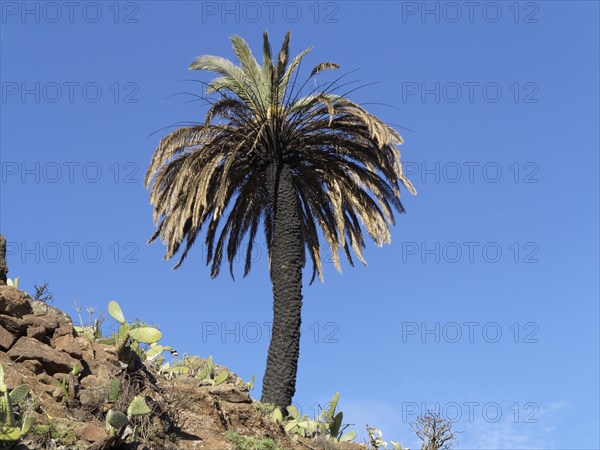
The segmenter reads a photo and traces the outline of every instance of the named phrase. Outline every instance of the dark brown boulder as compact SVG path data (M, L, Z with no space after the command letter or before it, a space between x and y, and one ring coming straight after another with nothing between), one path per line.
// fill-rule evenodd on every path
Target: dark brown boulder
M90 423L88 423L76 429L74 433L76 437L87 442L92 443L97 442L103 440L108 437L106 432L104 428Z
M16 341L19 336L11 332L5 328L0 324L0 350L4 351L8 351Z
M82 337L61 336L53 340L52 345L56 350L62 351L67 353L73 357L80 360L85 358L92 359L91 346L89 341Z
M19 318L0 314L0 325L10 332L19 336L24 335L26 330L27 326L23 320Z
M25 315L30 314L33 312L30 299L26 293L17 289L12 286L0 285L0 314L16 317L21 317Z
M50 339L57 328L59 328L59 324L55 317L49 315L45 316L31 314L23 316L23 321L27 327L26 332L27 336L34 338L49 345L50 343Z
M7 353L12 360L22 362L28 360L34 360L40 363L48 374L53 375L56 373L69 373L78 361L66 353L54 349L33 338L26 336L22 336Z

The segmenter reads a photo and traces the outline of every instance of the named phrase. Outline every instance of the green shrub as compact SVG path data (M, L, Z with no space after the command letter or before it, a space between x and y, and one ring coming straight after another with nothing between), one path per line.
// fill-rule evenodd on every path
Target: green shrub
M234 431L227 431L225 434L225 439L232 444L234 450L284 450L279 443L269 438L259 438L243 436Z
M78 442L73 428L69 426L60 426L57 422L53 421L48 424L36 424L31 428L30 435L31 440L35 442L40 448L44 448L52 446L64 446L70 449L75 449Z

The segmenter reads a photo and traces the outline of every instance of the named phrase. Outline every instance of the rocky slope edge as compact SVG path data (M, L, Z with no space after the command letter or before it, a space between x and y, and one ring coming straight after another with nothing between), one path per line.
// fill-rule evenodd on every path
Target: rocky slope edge
M27 294L12 286L0 284L0 359L8 393L23 384L29 387L29 395L13 407L16 422L29 415L36 420L28 434L18 443L6 444L4 448L33 449L80 449L107 450L113 448L142 449L211 449L220 450L240 448L283 449L316 449L320 448L365 449L361 444L317 443L313 440L290 438L279 423L274 422L267 408L250 397L248 384L224 367L214 365L215 374L227 373L226 381L218 385L203 383L192 371L168 377L151 364L144 364L136 353L132 352L135 364L124 364L115 346L78 335L69 315L41 301L35 301ZM126 411L136 396L144 399L151 413L130 417L130 424L137 434L134 443L107 434L106 419L108 411ZM207 362L204 358L195 357L191 360L198 368ZM254 437L255 441L249 441L241 436Z

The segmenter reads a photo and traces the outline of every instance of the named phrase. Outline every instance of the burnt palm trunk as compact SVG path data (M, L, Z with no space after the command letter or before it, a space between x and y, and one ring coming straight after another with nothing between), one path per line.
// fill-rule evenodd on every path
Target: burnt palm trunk
M5 285L7 282L7 278L8 268L6 262L6 240L4 236L0 233L0 285Z
M289 167L285 164L271 167L267 176L271 193L273 212L270 273L273 289L274 305L273 309L274 315L271 340L268 353L266 372L264 377L261 401L274 404L279 407L289 406L295 392L296 376L299 356L302 294L302 271L304 263L303 245L298 203Z

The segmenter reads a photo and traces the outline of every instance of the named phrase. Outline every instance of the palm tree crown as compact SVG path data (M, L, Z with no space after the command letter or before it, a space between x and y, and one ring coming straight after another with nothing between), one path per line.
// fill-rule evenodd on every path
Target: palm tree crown
M234 36L230 39L240 66L218 56L200 56L191 63L190 70L207 70L219 75L207 85L207 94L216 94L203 123L177 129L162 139L155 152L145 178L146 187L151 186L151 202L154 206L154 222L159 225L150 242L159 237L167 245L166 259L173 257L185 240L185 247L175 268L183 261L202 228L206 224L207 264L212 264L211 276L217 277L225 251L233 277L233 262L244 238L249 234L249 243L246 251L244 276L250 271L252 246L259 227L263 226L267 244L271 253L275 201L272 168L283 163L288 167L295 192L303 244L313 262L313 275L323 279L319 230L330 248L334 264L340 270L338 251L343 249L348 260L353 265L350 247L361 262L366 263L361 252L365 245L363 228L378 246L390 242L389 225L394 223L394 211L404 212L400 197L400 183L414 194L414 187L403 174L397 145L402 143L402 137L388 125L339 93L338 80L318 86L302 96L306 82L298 89L295 83L301 61L312 49L306 49L289 62L290 32L286 34L277 59L273 60L267 32L263 36L263 62L259 64L242 38ZM309 79L323 70L339 68L337 64L325 61L312 70Z

